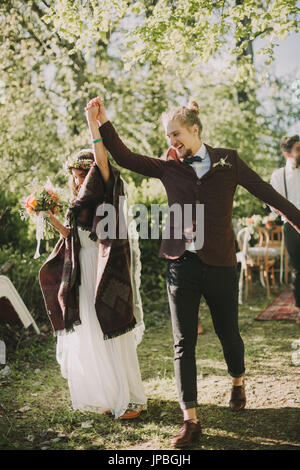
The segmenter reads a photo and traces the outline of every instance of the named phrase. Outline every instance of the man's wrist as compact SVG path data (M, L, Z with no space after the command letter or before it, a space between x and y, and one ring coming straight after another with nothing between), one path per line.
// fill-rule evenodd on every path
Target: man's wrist
M110 120L106 117L100 121L98 121L99 126L101 126L108 122Z

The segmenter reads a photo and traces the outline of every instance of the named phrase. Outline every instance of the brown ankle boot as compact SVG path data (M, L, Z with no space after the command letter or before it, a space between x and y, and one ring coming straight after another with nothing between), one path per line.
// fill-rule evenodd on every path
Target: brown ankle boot
M231 395L230 401L229 404L231 411L239 411L245 408L246 402L245 386L245 382L240 386L232 386Z
M176 448L183 447L187 445L201 434L202 430L200 423L195 423L191 420L187 420L185 421L184 421L183 425L179 432L175 437L171 439L171 446Z

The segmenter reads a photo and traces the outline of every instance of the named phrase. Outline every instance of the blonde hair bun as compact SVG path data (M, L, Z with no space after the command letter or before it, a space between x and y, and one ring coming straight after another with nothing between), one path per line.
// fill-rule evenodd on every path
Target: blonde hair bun
M190 101L188 105L188 108L192 110L198 115L199 113L199 107L197 103L198 102L192 101Z
M163 113L161 117L161 120L164 126L167 126L167 123L171 121L178 120L183 126L190 127L197 125L199 130L199 137L201 136L202 130L202 124L200 120L199 115L200 114L198 104L194 101L190 101L188 106L181 106L173 108Z

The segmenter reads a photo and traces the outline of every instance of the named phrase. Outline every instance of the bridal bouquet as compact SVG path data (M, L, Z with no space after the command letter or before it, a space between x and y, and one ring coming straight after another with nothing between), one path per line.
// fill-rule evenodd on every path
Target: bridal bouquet
M56 214L64 210L64 204L60 200L60 193L59 189L53 186L49 178L48 177L47 183L42 187L36 190L24 199L23 203L25 207L19 211L22 219L26 219L29 217L36 222L36 234L37 246L34 259L39 258L40 254L39 250L40 246L40 241L44 239L48 240L54 237L54 230L49 220L49 216L48 212L49 210Z

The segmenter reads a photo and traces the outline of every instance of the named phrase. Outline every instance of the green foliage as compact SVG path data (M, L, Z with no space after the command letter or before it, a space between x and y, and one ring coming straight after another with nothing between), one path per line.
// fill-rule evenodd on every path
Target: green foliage
M140 185L135 185L133 181L129 181L128 188L129 204L142 204L146 205L149 210L152 204L167 204L167 199L165 190L160 180L156 179L143 179Z
M147 305L156 301L166 294L166 278L167 260L158 257L160 244L160 240L140 240L139 242L141 253L142 272L141 277L141 293L143 301Z
M234 43L252 27L256 38L265 27L265 34L269 34L267 21L276 20L272 27L276 31L293 22L294 2L273 2L263 5L258 2L243 1L240 6L203 1L199 2L188 0L176 2L103 2L91 1L83 3L66 0L55 1L48 7L46 3L33 0L25 3L18 0L3 0L0 7L0 15L5 25L0 42L0 63L2 78L0 108L6 111L0 114L0 141L2 149L0 172L0 187L8 187L21 200L27 193L26 187L34 178L43 184L48 175L54 184L63 186L67 179L62 167L67 157L80 148L90 146L84 114L84 106L88 98L99 94L103 96L111 118L120 134L130 148L146 155L161 156L167 148L164 132L159 122L159 115L169 106L186 103L192 97L200 103L201 118L204 125L206 141L211 144L238 148L242 157L267 179L277 163L279 153L277 143L287 126L295 121L299 115L291 107L292 100L289 85L266 78L265 88L269 87L272 98L272 108L259 97L262 77L253 73L253 66L240 58L238 70L234 67L229 71L219 70L210 62L204 67L202 57L198 50L205 41L205 54L210 52L209 42L215 41L214 48L218 49L224 40L217 32L232 14L231 24L226 37L227 42L234 25L237 29ZM124 61L127 53L134 50L124 38L133 28L147 28L147 23L152 24L154 36L156 26L165 29L170 42L167 49L176 54L176 67L168 65L167 61L156 60L156 46L151 47L151 36L148 45L149 61L142 60L142 51L138 63L124 71ZM237 101L241 85L249 99L244 104ZM179 38L173 33L178 21L179 31L184 23L188 29ZM131 173L130 176L138 187L144 178ZM252 26L242 21L246 14L251 16ZM134 46L144 48L143 41L138 40ZM186 53L184 44L188 45L192 52ZM161 54L168 54L160 45ZM129 173L123 170L124 175L128 180ZM168 47L176 40L176 47ZM210 28L217 28L212 35ZM192 59L195 52L197 60Z
M28 244L27 238L28 236L28 223L20 218L18 211L18 199L14 194L10 193L6 194L2 191L0 191L0 248L10 243L17 249L25 250Z
M255 70L253 58L246 47L258 37L266 37L265 53L272 59L274 40L296 29L295 18L297 11L296 2L283 0L260 2L253 0L218 2L183 0L172 2L166 0L112 1L108 0L80 2L73 0L38 1L2 0L0 6L0 19L3 26L0 41L0 143L1 147L0 188L1 260L5 261L15 252L18 268L11 272L26 295L26 259L30 270L30 282L36 283L39 261L33 260L35 231L34 224L21 222L18 215L23 198L29 194L33 184L44 184L49 176L54 185L66 189L67 176L63 168L66 159L78 149L91 147L84 112L86 101L97 94L103 96L110 117L128 147L134 151L156 157L163 155L168 145L158 117L170 106L186 104L193 97L199 104L205 142L213 146L237 148L241 157L267 181L273 169L283 164L279 149L279 140L289 127L299 120L299 109L294 105L290 77L281 81L269 75L267 70ZM166 195L161 183L121 169L122 174L129 184L130 203L166 204ZM165 260L158 260L159 241L141 240L143 263L143 289L147 292L164 285ZM244 217L254 213L264 215L269 209L240 187L235 198L234 217ZM32 295L33 310L39 312L40 294L35 290Z
M124 59L128 71L132 62L144 63L148 61L162 64L167 68L175 66L182 69L186 56L192 64L205 63L217 53L226 51L227 55L235 61L236 57L244 54L244 64L248 61L244 53L247 48L245 37L252 41L259 37L268 38L267 44L258 51L267 55L266 61L272 61L274 47L278 40L282 40L293 30L298 31L297 15L299 11L296 0L277 0L269 1L249 0L214 2L207 0L180 0L173 2L166 0L157 0L150 2L141 0L133 2L117 1L102 1L100 6L98 1L90 1L79 6L77 1L63 0L56 0L52 6L48 8L45 17L46 21L54 21L55 28L64 39L74 42L76 48L90 53L95 42L99 39L108 42L108 34L120 23L126 33L127 45L127 53Z

